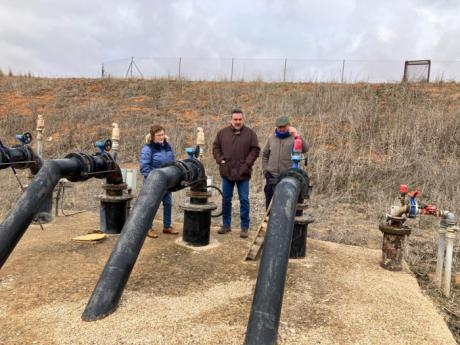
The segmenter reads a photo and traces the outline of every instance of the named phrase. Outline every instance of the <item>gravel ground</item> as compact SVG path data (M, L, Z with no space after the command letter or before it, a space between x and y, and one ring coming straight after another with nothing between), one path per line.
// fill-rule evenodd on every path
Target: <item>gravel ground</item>
M237 231L220 237L213 228L212 235L220 244L207 250L193 251L176 244L174 237L160 234L160 239L147 239L126 288L117 311L105 319L95 322L82 322L80 317L115 242L116 236L94 245L71 242L70 238L98 228L98 215L91 212L69 217L59 217L43 231L32 225L0 272L0 344L243 344L257 271L257 263L243 263L242 259L247 249L247 241L239 239ZM453 337L433 304L421 291L414 276L406 269L401 272L389 272L379 267L380 251L308 239L308 258L290 262L279 332L279 344L455 344Z

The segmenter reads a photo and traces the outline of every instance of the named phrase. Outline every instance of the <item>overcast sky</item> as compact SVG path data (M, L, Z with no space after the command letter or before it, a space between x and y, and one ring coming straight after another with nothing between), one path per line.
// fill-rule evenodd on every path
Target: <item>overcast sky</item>
M256 58L362 59L388 59L397 60L430 58L436 60L460 60L460 0L321 0L234 0L230 1L208 0L197 1L175 0L128 1L116 0L0 0L0 68L5 72L10 68L16 73L31 72L38 75L98 76L101 62L130 56L149 57L233 57Z

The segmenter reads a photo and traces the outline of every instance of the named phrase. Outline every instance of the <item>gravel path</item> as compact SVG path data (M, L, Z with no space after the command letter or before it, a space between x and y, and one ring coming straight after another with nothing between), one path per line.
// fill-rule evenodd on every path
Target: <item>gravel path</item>
M241 263L247 247L247 241L239 239L236 232L219 237L213 228L213 238L218 239L219 245L207 250L193 251L176 244L172 236L161 235L157 240L147 239L124 293L118 311L106 318L96 322L82 322L80 316L117 238L110 238L99 244L92 245L70 242L71 237L85 233L98 227L97 214L86 213L68 218L58 218L42 232L37 226L31 226L7 263L0 272L0 344L243 344L257 271L257 263ZM309 239L307 259L290 261L279 334L279 344L455 344L453 337L432 302L420 290L416 280L406 269L402 272L389 272L379 267L380 251L313 240Z

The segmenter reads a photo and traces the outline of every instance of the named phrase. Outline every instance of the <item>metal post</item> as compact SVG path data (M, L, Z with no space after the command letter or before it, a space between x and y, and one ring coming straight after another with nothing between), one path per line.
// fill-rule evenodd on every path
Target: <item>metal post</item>
M132 79L133 75L133 65L134 59L135 58L131 57L130 70L130 76Z
M44 124L44 120L43 115L38 115L37 120L37 128L36 126L37 134L37 143L36 152L38 156L42 158L43 156L43 138Z
M407 75L408 61L405 61L403 75L402 81L403 83L407 82Z
M120 130L117 123L112 123L112 136L111 134L112 145L113 157L116 162L117 159L117 155L119 150Z
M128 67L128 69L125 75L125 78L129 78L128 77L131 73L131 78L132 76L132 71L133 57L131 57L131 59L130 63Z
M345 82L344 81L344 77L345 65L345 59L343 59L342 64L341 79L341 83Z
M233 79L234 63L234 58L232 58L231 61L231 68L230 81L234 80Z
M439 234L438 243L437 262L435 274L435 282L439 289L440 287L441 289L442 279L442 274L443 270L445 253L446 245L446 226L443 221L442 219L440 223Z
M144 78L144 75L143 74L135 62L133 58L132 66L133 65L134 65L134 66L139 74L141 78ZM132 67L131 68L131 75L132 73Z
M431 60L428 60L428 68L427 83L431 82L430 81L431 65Z
M458 232L458 227L448 227L446 236L447 242L445 261L444 284L443 288L443 292L445 296L449 298L450 296L451 281L452 263L453 251L454 241L456 237L456 233Z
M101 78L104 78L105 76L104 63L102 63L101 70Z
M286 76L287 62L287 58L285 58L284 63L284 67L283 78L283 82L287 81L286 80Z
M179 57L178 64L178 79L181 79L181 57Z

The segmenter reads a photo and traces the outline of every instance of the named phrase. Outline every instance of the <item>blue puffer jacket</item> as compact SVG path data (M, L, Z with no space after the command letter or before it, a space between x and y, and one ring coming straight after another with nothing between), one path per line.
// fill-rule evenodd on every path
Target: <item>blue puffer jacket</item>
M175 156L173 151L168 142L164 142L164 144L152 143L144 145L141 151L140 158L140 171L142 175L146 178L153 169L159 168L165 163L175 160Z

